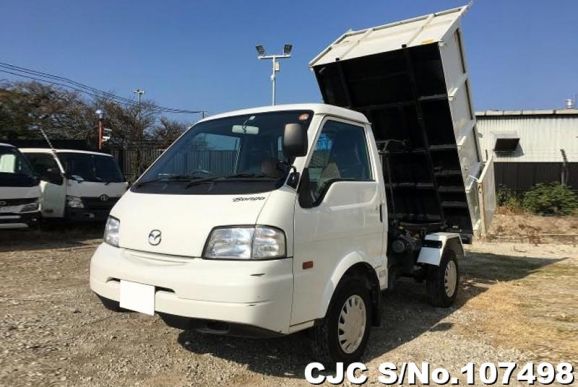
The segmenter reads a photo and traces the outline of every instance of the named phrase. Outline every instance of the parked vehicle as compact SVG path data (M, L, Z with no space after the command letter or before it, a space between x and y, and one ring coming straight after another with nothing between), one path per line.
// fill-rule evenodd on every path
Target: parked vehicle
M368 340L371 325L379 325L380 294L402 276L425 282L431 304L446 307L455 301L459 286L459 263L464 254L462 242L469 243L491 214L493 196L483 195L484 176L491 176L492 161L480 161L458 23L464 8L359 32L348 32L311 62L327 104L301 104L248 109L211 117L196 124L159 157L114 207L106 225L104 240L91 259L90 286L108 308L133 310L152 315L157 312L169 325L216 334L275 336L311 329L319 360L326 362L351 362L360 358Z
M0 229L9 228L24 228L35 224L38 220L40 216L40 204L39 200L40 194L39 183L30 165L24 156L12 145L0 143Z
M126 190L128 185L115 160L110 155L103 153L77 150L33 148L21 148L22 152L30 161L34 169L41 179L40 187L42 193L41 197L42 217L48 219L65 219L75 221L105 221L111 209Z

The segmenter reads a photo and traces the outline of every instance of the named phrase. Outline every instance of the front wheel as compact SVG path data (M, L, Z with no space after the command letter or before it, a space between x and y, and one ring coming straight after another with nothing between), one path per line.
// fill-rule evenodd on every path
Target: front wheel
M322 323L313 328L314 346L313 350L316 356L316 360L321 362L329 368L337 362L348 364L359 360L364 352L369 335L372 308L368 286L364 280L357 278L346 278L339 286L334 295L330 304L325 318Z
M432 305L440 307L448 307L453 304L457 296L459 280L459 268L457 258L454 251L446 249L443 253L440 265L436 267L434 266L430 267L427 279L427 291L430 302Z

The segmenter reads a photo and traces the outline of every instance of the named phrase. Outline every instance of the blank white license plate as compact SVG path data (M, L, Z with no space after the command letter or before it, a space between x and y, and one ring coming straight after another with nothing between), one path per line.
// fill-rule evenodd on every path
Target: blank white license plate
M154 286L121 280L120 283L120 307L123 308L143 313L149 315L154 315L155 293L155 288Z
M0 207L0 213L8 213L19 212L19 207L17 206L6 206L4 207Z

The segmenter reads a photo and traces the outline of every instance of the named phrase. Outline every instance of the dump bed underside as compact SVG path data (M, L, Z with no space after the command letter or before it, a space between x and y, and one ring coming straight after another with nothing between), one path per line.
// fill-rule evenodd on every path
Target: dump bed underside
M380 151L388 198L390 224L431 230L453 230L461 232L464 237L471 237L479 211L474 181L481 171L481 166L475 129L475 118L471 107L465 66L458 27L454 25L449 45L437 42L415 45L399 45L397 49L344 59L338 57L328 62L327 57L333 55L328 48L311 63L321 90L324 102L353 109L365 114L372 124L374 134ZM380 28L380 35L391 45L386 33ZM372 41L372 47L378 47L378 42ZM453 52L444 51L445 45ZM341 45L338 40L333 46Z

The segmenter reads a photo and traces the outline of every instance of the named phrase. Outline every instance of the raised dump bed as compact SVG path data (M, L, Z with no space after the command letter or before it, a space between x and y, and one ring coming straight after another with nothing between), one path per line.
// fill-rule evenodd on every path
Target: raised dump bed
M468 7L461 7L441 12L364 30L346 32L309 63L315 74L325 103L346 107L364 113L372 123L374 134L381 151L383 168L388 194L389 221L394 228L459 231L465 241L469 241L474 233L482 231L490 220L495 204L493 185L493 167L480 152L459 20ZM486 183L479 183L481 176L489 176Z

